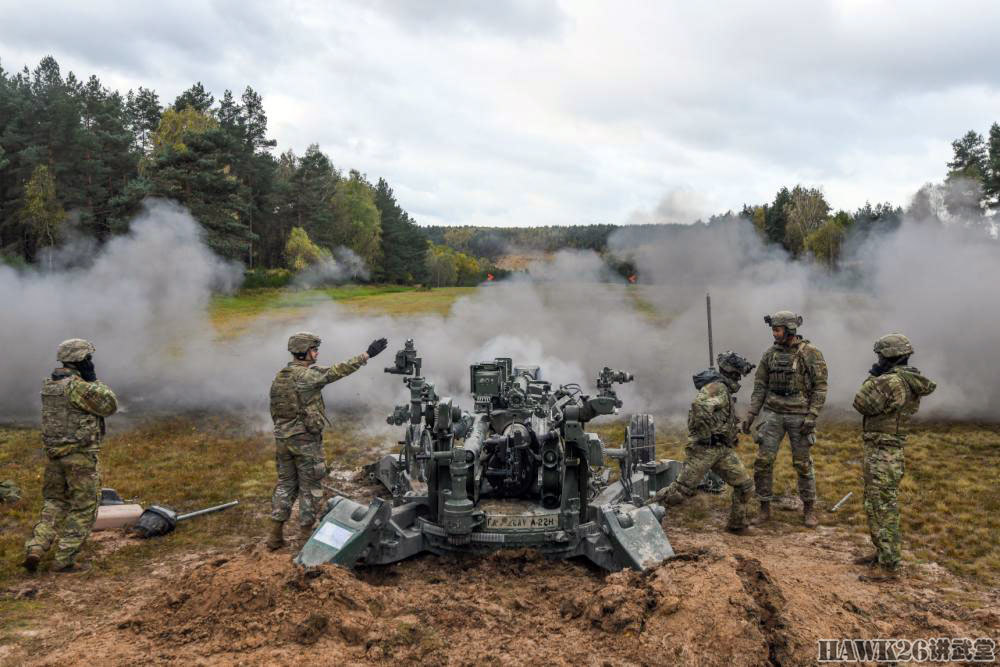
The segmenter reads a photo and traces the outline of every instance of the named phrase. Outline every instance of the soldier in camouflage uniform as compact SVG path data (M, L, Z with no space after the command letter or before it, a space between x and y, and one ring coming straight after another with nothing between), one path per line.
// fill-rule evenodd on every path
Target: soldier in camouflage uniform
M323 495L321 483L327 472L323 448L322 433L327 422L322 392L323 387L353 373L386 348L388 342L383 338L372 342L365 353L330 367L315 366L321 339L313 333L301 332L289 337L288 348L294 359L277 373L270 389L270 409L274 425L278 481L273 494L269 536L266 543L269 549L275 550L284 546L283 527L298 496L299 501L300 531L303 538L310 536Z
M42 403L42 438L48 461L44 472L43 491L44 499L40 522L35 525L32 536L25 545L26 555L23 566L32 573L55 541L54 570L61 572L76 571L75 557L90 533L95 519L99 501L98 453L105 431L105 418L117 411L117 399L109 387L97 380L92 358L96 348L83 339L71 339L59 344L56 358L61 363L43 383L41 395Z
M780 311L763 319L771 327L775 344L765 352L757 368L749 412L743 424L744 432L749 433L755 417L764 410L754 438L760 448L754 464L756 493L760 502L759 522L769 521L773 482L773 469L780 443L787 432L789 438L793 464L798 477L798 491L803 504L803 522L808 528L818 525L814 510L816 493L813 463L810 449L815 440L815 423L826 399L827 389L827 367L821 351L797 334L803 318L789 311Z
M718 355L719 372L713 368L702 371L693 377L694 383L699 392L692 404L688 416L689 439L686 448L686 460L683 470L677 479L654 496L651 502L662 502L667 506L678 505L694 495L707 472L713 471L733 488L731 512L727 524L727 530L744 535L748 532L746 519L747 505L753 494L754 485L735 452L738 441L738 429L735 409L736 393L740 386L738 381L755 367L737 353L727 351Z
M874 345L877 361L854 398L853 406L863 417L863 448L864 506L875 553L858 559L856 563L880 566L887 578L893 578L900 565L900 519L897 501L898 488L904 472L903 449L910 419L919 410L921 397L929 395L936 389L935 383L922 375L918 369L908 365L913 349L909 340L901 334L889 334L878 339Z

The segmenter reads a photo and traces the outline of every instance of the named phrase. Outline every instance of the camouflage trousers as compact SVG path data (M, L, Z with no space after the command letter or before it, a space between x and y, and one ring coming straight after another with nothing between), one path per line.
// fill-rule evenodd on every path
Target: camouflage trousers
M298 497L300 523L301 527L310 527L314 524L324 496L321 482L327 473L321 435L302 434L284 438L276 438L276 463L278 480L272 498L271 519L283 522L288 520L294 502Z
M37 549L48 551L57 540L54 561L56 567L71 565L92 530L99 503L99 491L100 485L96 453L75 453L49 460L44 471L43 488L43 504L40 522L35 525L32 536L25 544L26 550Z
M728 523L729 528L739 529L747 526L747 505L753 494L754 485L734 449L730 447L690 444L685 448L686 458L684 467L679 477L664 490L664 505L678 505L696 494L698 486L709 471L714 472L733 488L732 503Z
M761 415L754 438L759 446L759 451L754 463L754 478L757 496L760 501L771 501L773 494L773 469L781 441L787 432L791 450L792 462L798 478L798 493L803 502L815 502L816 491L813 461L810 450L811 446L806 436L801 435L802 425L806 415L800 414L779 413L766 410Z
M891 569L899 565L901 558L900 514L897 500L899 486L904 473L904 457L901 439L893 435L865 432L863 436L864 453L863 464L864 494L864 505L871 537L881 566Z

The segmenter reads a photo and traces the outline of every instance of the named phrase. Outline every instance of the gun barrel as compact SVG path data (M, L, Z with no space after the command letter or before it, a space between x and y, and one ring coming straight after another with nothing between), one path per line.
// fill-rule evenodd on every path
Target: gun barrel
M182 521L199 516L224 510L239 504L239 500L235 500L221 505L215 506L177 516L175 520Z

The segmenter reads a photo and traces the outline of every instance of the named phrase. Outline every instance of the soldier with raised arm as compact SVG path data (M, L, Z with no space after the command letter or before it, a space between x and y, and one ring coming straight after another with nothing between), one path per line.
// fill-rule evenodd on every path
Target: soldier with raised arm
M25 546L26 554L23 567L33 573L46 552L56 544L53 569L58 572L72 572L80 569L76 561L76 556L92 530L99 503L98 455L105 432L105 418L115 413L118 407L116 396L108 386L98 380L93 362L94 346L84 339L69 339L60 344L57 350L57 360L60 364L43 383L41 392L42 408L41 431L47 460L43 481L43 504L41 516Z
M780 311L763 319L772 329L774 345L766 351L757 367L748 415L743 424L743 430L748 434L757 414L762 415L754 438L760 447L754 464L754 482L760 505L759 523L771 519L774 462L781 442L787 432L791 449L793 466L798 476L798 492L803 504L803 522L808 527L815 527L818 523L815 513L816 488L811 448L814 443L816 421L825 402L827 393L827 367L822 352L796 333L803 317L789 311Z
M270 389L270 410L273 421L276 450L277 483L273 493L269 535L265 545L274 551L284 546L283 527L288 518L295 500L299 499L300 535L305 538L310 535L323 494L321 481L327 474L323 445L323 431L328 422L321 390L326 386L353 373L386 348L386 338L377 339L370 344L366 352L331 367L316 366L321 338L306 331L290 336L287 348L294 358L276 374Z
M900 516L897 500L899 485L904 472L903 450L910 420L919 410L921 398L933 392L937 385L908 363L914 349L906 336L896 333L880 337L873 346L877 359L854 398L853 406L862 415L864 503L870 533L875 552L857 559L856 563L877 566L883 571L872 579L896 578L901 562Z

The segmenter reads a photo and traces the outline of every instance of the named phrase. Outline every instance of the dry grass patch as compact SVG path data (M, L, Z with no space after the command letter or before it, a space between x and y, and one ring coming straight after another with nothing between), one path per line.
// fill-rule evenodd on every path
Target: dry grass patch
M1000 466L1000 425L992 424L934 422L917 424L905 447L906 469L899 495L902 519L904 550L910 551L909 559L918 562L936 562L955 573L986 583L1000 582L1000 487L995 483ZM860 543L867 543L867 527L863 504L860 427L852 423L821 423L816 446L813 450L821 524L844 526L856 534ZM695 529L720 530L730 503L729 490L721 495L700 494L671 514L671 520ZM661 420L657 424L657 457L683 460L686 431L681 423ZM798 490L787 439L781 446L775 470L774 495L789 499L794 508ZM776 502L775 521L770 529L775 531L806 530L801 524L801 511L781 510L784 503ZM742 435L738 453L751 476L757 447ZM624 424L596 428L608 444L620 444ZM835 514L826 511L850 491L854 494Z

